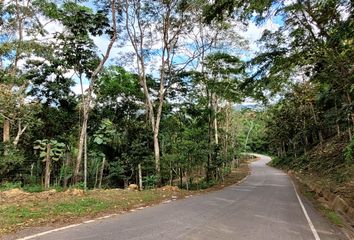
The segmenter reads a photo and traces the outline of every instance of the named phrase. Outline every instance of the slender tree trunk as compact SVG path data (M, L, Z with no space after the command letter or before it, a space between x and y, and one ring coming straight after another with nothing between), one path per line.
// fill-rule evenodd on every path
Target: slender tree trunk
M189 180L188 173L189 172L185 171L186 183L186 189L188 192L189 188Z
M70 151L67 150L66 153L64 168L63 184L63 188L66 189L68 184L67 169L70 165L71 159L71 155Z
M92 74L90 83L89 87L87 91L87 96L83 105L83 112L84 110L83 118L83 122L81 127L79 140L78 147L78 154L75 169L73 175L73 179L74 183L78 183L78 177L80 169L83 152L84 142L85 136L87 133L87 126L88 122L90 105L92 100L93 87L97 78L109 56L112 48L117 38L117 31L116 6L117 2L120 3L120 0L111 0L110 3L111 11L112 15L113 35L107 47L105 54Z
M145 59L143 54L144 48L144 32L140 17L141 12L141 5L140 1L131 5L128 0L125 0L125 11L126 21L125 23L129 38L133 46L135 52L137 56L137 65L140 82L142 86L145 97L145 101L146 113L150 121L153 135L154 154L155 160L155 168L157 180L159 186L161 184L160 161L160 149L158 136L159 134L159 125L164 97L164 79L162 74L160 79L159 104L159 108L156 116L155 117L154 108L150 96L149 90L147 84L145 69ZM131 13L129 7L132 6L137 19L130 20ZM161 73L164 71L164 65L160 67L162 68ZM133 21L133 27L131 22L131 21ZM135 24L137 24L137 29L135 25ZM161 111L159 110L161 105Z
M10 141L10 122L9 120L5 118L3 124L3 142L5 143Z
M73 177L73 183L77 183L79 180L79 172L80 172L82 156L84 151L84 147L85 137L87 129L88 117L89 117L88 108L87 110L85 105L84 107L83 120L81 129L80 134L78 150L78 153L75 167Z
M183 186L183 173L182 168L179 168L180 183L180 188L184 187Z
M348 129L349 140L352 141L352 131L350 127Z
M352 136L353 129L354 127L354 114L352 111L350 114L350 117L348 129L349 140L352 141L353 137ZM352 99L349 93L347 91L346 96L347 94L347 100L349 105L351 106L353 105L352 100ZM350 122L351 120L351 124Z
M225 159L227 159L228 155L229 143L229 136L231 121L231 103L229 102L227 103L226 112L225 130L226 131L225 136L224 154Z
M349 105L352 106L353 105L352 100L352 99L349 93L347 91L346 96L347 94L347 100ZM352 126L354 126L354 114L352 111L350 115L351 121Z
M245 150L246 150L246 149L248 142L249 137L252 130L253 130L254 124L251 120L251 124L248 132L246 137L244 146Z
M50 180L51 166L51 155L50 157L51 149L51 144L47 144L46 160L45 173L45 177L44 188L47 190L49 188L50 184Z
M173 184L173 171L172 166L172 162L170 159L170 170L169 175L170 173L169 180L169 185L172 186Z
M5 117L3 124L3 143L5 144L9 142L10 140L10 121L6 118ZM8 151L6 145L4 148L4 154L5 156L8 155Z
M27 125L23 128L22 129L21 120L18 120L18 131L14 141L13 140L13 145L16 147L17 146L20 139L20 138L27 128L29 126Z
M213 116L214 132L215 144L219 144L218 127L217 115L218 109L218 101L217 97L215 93L212 94L213 102L213 107L212 105L213 111Z
M98 188L101 188L102 187L103 173L104 173L105 161L106 160L105 155L102 160L102 163L100 171L99 185Z
M99 167L97 163L95 175L95 179L94 188L96 188L98 180Z
M142 175L142 170L140 162L138 165L138 169L139 183L139 190L142 191L143 190Z
M340 136L340 130L339 119L338 112L337 103L337 99L335 96L335 106L336 122L336 126L337 136Z
M84 149L84 189L87 190L87 133L85 134Z
M155 130L153 132L154 150L155 164L155 168L157 181L157 185L160 186L161 184L161 180L160 163L160 151L158 135L158 131L155 127Z
M206 178L207 182L210 182L212 173L211 174L212 156L213 148L212 150L213 143L212 138L213 140L212 132L213 126L213 118L212 113L213 115L212 104L212 100L211 93L207 90L208 104L209 111L208 122L208 146L209 144L208 155L207 167Z

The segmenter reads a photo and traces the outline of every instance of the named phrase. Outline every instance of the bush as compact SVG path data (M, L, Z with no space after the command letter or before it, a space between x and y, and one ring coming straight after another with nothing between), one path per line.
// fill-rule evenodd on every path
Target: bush
M151 176L147 176L143 178L143 182L145 190L146 189L150 189L155 187L157 182L157 177L154 175L149 175Z
M5 191L17 188L21 188L21 184L23 183L20 182L5 182L1 184L0 187L0 191Z
M43 189L42 185L34 184L26 184L28 185L24 185L23 188L24 191L32 193L37 192L41 192L45 190Z
M11 172L16 171L23 163L25 159L23 153L17 149L15 148L10 144L6 145L7 153L5 156L3 151L0 151L0 176L6 176L4 177L11 175Z
M350 165L354 163L354 139L352 139L352 141L348 144L344 150L344 155L346 163L346 164L350 166Z

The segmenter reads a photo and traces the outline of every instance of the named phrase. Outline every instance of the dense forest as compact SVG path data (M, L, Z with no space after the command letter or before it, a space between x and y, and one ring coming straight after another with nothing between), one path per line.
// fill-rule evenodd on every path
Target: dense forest
M353 40L354 32L353 3L345 0L305 1L172 0L162 1L132 0L89 1L41 0L6 0L0 2L0 128L3 138L0 144L0 183L5 184L18 184L28 189L66 188L70 186L93 188L126 187L132 182L146 188L170 184L192 189L194 183L207 186L223 179L237 164L239 153L250 151L267 152L276 156L276 164L293 168L310 169L327 174L341 172L338 181L345 181L353 177L354 142L353 137L354 115L354 49ZM277 21L277 29L265 29L257 44L257 51L253 51L241 34L252 22L261 27L270 21ZM238 109L247 98L257 103L257 108ZM321 161L321 153L328 151L333 154L325 161Z

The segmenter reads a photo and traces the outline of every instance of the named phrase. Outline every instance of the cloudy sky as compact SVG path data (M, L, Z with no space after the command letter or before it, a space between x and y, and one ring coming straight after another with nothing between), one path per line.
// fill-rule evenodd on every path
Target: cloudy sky
M260 49L257 44L257 40L262 36L262 32L266 29L273 31L277 30L281 26L282 22L280 18L272 18L268 19L262 26L258 26L251 20L246 28L237 27L237 23L234 30L237 34L243 37L249 43L248 50L243 50L239 53L239 57L244 60L248 60L253 57L255 53ZM111 51L110 57L106 64L107 65L115 63L117 59L125 53L132 51L132 47L129 44L122 48L113 47ZM62 26L59 22L54 21L48 22L44 19L40 19L44 24L45 22L45 27L49 34L53 34L56 32L64 30ZM95 37L94 41L98 49L99 54L101 55L105 52L107 47L109 43L109 39L105 36L100 37ZM81 89L79 83L71 89L76 93L81 93ZM133 71L134 69L134 63L129 65L125 66L127 69ZM88 82L84 80L84 88L86 89L88 86ZM51 36L46 35L44 40L48 41ZM67 76L72 76L74 72L69 72ZM9 1L10 0L5 0L5 3ZM159 65L155 64L157 66Z
M266 21L262 26L258 26L251 20L248 25L245 29L235 29L236 32L246 40L248 41L249 45L249 51L242 51L242 54L239 56L244 60L248 60L253 57L256 52L259 51L259 47L257 44L257 40L259 40L264 30L267 29L272 31L276 31L281 25L281 20L278 18L271 18ZM133 51L131 45L127 44L124 48L113 47L111 51L110 57L106 64L106 65L113 64L116 60L120 56L125 53ZM99 53L102 54L105 52L107 47L109 43L109 39L106 37L95 37L94 41L98 48ZM77 93L81 93L80 87L77 85L72 89ZM133 70L134 66L130 65L129 64L128 69ZM89 84L85 81L85 88Z

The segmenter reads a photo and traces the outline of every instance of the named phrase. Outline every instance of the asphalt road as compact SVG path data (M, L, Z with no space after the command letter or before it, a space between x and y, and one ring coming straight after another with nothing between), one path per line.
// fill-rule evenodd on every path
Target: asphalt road
M81 239L150 240L164 239L169 240L177 239L224 240L228 239L261 240L301 240L319 239L323 240L346 239L337 228L333 226L317 212L313 208L305 199L301 197L305 210L305 214L289 177L281 171L269 167L265 164L271 159L262 155L260 160L251 164L252 174L241 184L228 187L222 190L189 198L155 206L129 213L87 223L66 229L27 239L70 240Z

